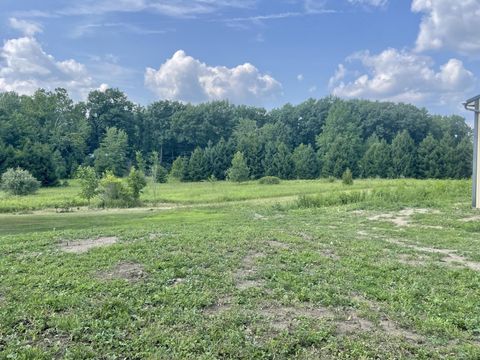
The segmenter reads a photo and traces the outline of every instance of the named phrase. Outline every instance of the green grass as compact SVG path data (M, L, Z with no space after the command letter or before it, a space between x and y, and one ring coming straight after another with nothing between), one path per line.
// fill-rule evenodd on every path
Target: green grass
M59 214L48 210L31 214L0 214L0 358L35 359L65 358L70 359L186 359L242 358L247 359L335 358L346 359L479 359L480 352L480 272L468 267L480 263L480 220L475 220L478 213L470 208L469 181L357 180L353 186L317 181L284 181L278 185L210 183L159 185L158 199L152 199L150 190L143 195L148 206L158 201L183 205L172 209L85 210ZM69 188L45 189L30 198L31 209L53 208L67 196L74 199L77 189L74 181ZM62 243L102 236L117 236L118 243L77 254L62 252ZM129 280L110 275L119 264L137 264L143 276ZM391 221L410 208L420 209L407 216L408 226L397 226ZM457 262L448 262L447 256L433 249L451 250ZM26 206L30 202L13 198L13 206Z

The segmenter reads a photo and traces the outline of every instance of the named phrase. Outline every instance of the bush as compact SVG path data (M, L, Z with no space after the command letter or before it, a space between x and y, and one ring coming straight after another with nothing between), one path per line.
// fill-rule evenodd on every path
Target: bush
M99 183L98 193L101 200L100 206L105 207L126 207L131 206L134 202L132 197L132 193L128 187L124 183L121 179L115 176L112 171L107 171L102 178Z
M168 170L162 166L160 165L159 164L156 170L155 182L160 183L166 183L168 179Z
M280 184L281 180L277 177L273 176L266 176L259 179L259 184L266 185L271 185Z
M342 175L342 183L345 185L353 185L353 176L351 171L348 167Z
M36 179L26 170L19 168L14 169L10 168L2 175L1 184L3 190L10 194L15 195L25 195L32 194L36 192L40 186L40 182Z
M329 176L327 179L327 182L330 183L334 183L337 179L333 176Z
M146 178L145 177L142 171L135 169L135 167L132 167L130 171L129 175L126 180L127 180L127 184L132 197L134 201L138 201L140 197L140 194L147 184Z

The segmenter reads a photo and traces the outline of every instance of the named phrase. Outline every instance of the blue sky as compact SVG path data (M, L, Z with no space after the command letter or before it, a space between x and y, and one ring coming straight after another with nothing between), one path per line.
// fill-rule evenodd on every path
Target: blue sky
M0 50L0 91L15 91L29 95L38 87L52 89L59 86L67 88L76 100L84 99L90 89L121 88L135 102L146 104L157 99L169 99L190 102L199 102L225 98L235 103L244 103L272 108L288 102L298 103L310 97L320 97L332 94L345 98L360 98L409 102L438 113L467 115L461 108L461 101L479 92L480 34L476 30L480 16L480 0L253 0L91 0L78 1L46 0L1 0L0 5L0 36L3 41Z

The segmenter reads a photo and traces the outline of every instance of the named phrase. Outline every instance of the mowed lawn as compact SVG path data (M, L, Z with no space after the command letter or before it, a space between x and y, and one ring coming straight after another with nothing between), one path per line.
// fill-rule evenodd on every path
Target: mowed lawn
M276 185L213 183L158 185L155 197L151 186L144 195L145 208L112 210L82 209L67 213L54 213L59 203L75 198L78 190L74 182L71 187L43 190L37 195L23 199L7 198L9 209L42 210L30 214L0 214L0 358L27 359L219 359L232 358L255 359L371 359L421 358L480 359L480 213L470 208L470 184L465 181L365 180L356 182L352 187L324 181L286 181ZM8 209L2 198L0 208Z

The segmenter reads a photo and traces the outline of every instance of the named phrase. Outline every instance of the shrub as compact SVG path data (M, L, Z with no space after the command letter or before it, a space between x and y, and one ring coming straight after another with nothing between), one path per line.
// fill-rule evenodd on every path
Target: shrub
M129 175L126 180L129 190L133 199L133 200L138 201L140 197L140 194L147 184L146 179L142 171L138 170L134 167L132 167L130 171Z
M334 183L336 180L337 179L333 176L329 176L327 179L327 182L330 183Z
M127 207L132 205L133 201L132 194L130 190L124 183L121 179L115 176L112 171L107 171L102 178L99 183L98 193L101 200L101 206L106 207Z
M345 185L352 185L353 183L353 176L351 170L348 168L347 168L342 175L342 183Z
M81 190L79 196L85 199L90 203L91 199L96 195L99 181L95 171L93 167L85 166L79 166L74 176L80 181Z
M40 182L36 179L26 170L19 168L14 169L10 168L3 174L1 180L2 185L2 189L8 193L14 195L25 195L32 194L36 192L40 186Z
M277 177L273 176L266 176L259 179L259 184L266 185L271 185L280 184L281 180Z
M160 183L166 183L168 179L168 170L164 167L160 165L159 164L156 170L155 182Z

